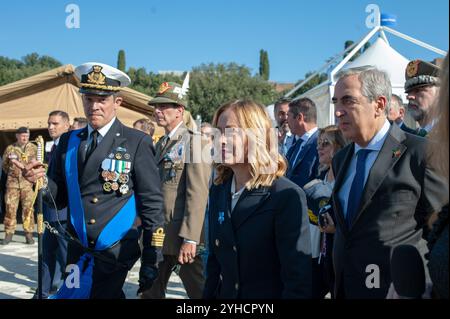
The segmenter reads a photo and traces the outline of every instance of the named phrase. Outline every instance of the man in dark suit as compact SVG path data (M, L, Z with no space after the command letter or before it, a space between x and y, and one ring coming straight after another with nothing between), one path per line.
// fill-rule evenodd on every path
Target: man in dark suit
M317 113L315 103L308 98L302 98L297 100L290 102L288 116L287 120L291 131L295 136L296 140L287 153L286 157L288 161L288 170L285 176L301 187L316 177L318 172L319 158L317 150L317 139L318 135L317 120Z
M122 101L118 91L130 83L129 77L119 70L101 63L86 63L76 68L75 73L80 80L84 110L90 124L84 129L72 131L62 135L51 164L49 171L47 197L52 197L55 201L58 209L67 206L71 222L68 226L68 234L71 238L68 247L68 263L72 270L55 298L125 298L122 288L128 272L141 255L138 232L134 224L137 214L142 221L143 237L143 245L138 292L150 288L157 275L157 264L162 258L161 249L164 238L164 219L162 211L163 199L160 189L153 145L150 137L142 132L124 126L116 117L116 111ZM23 174L30 182L45 176L45 169L39 168L39 163L35 162L22 169ZM73 283L78 278L78 286ZM47 204L52 205L51 198Z
M393 124L395 123L397 125L403 130L411 134L416 134L416 130L413 129L407 126L404 122L404 118L406 110L404 108L402 99L398 95L392 94L390 103L388 107L387 116L388 120Z
M387 73L368 67L347 70L339 74L332 100L335 106L335 112L339 126L345 137L353 142L336 154L332 163L336 178L332 199L336 220L333 254L336 283L335 289L337 298L385 298L391 281L390 268L390 256L392 248L401 244L410 244L416 246L423 256L427 251L422 229L430 214L439 210L444 203L448 201L448 186L426 164L426 139L406 133L394 125L390 125L386 118L386 107L389 103L391 92L391 85Z
M67 257L67 242L62 236L58 236L50 232L49 229L45 229L42 242L43 248L43 263L42 286L42 294L44 298L47 298L51 291L53 286L58 287L60 283L62 275L65 273L65 269ZM53 141L53 144L50 152L47 152L45 162L49 164L53 169L56 165L51 165L52 161L52 157L55 153L56 148L59 143L61 135L69 131L70 125L69 115L63 111L57 110L50 112L48 120L48 132ZM51 205L44 205L44 220L46 221L60 233L63 234L67 226L67 206L57 211ZM33 297L37 299L37 294Z

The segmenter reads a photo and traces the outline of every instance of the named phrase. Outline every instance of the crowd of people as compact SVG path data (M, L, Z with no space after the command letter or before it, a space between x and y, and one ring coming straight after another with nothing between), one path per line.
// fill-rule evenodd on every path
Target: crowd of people
M33 201L27 197L37 180L44 180L45 218L64 238L46 230L43 241L44 253L43 296L51 298L124 298L122 288L128 272L137 260L141 261L138 292L143 300L164 298L169 278L174 270L180 277L190 299L333 298L337 299L400 298L448 298L448 55L441 67L419 60L411 61L405 71L406 106L399 96L393 94L389 77L386 72L370 66L347 69L337 74L333 97L336 125L318 128L316 103L310 98L278 100L274 106L275 128L264 106L252 100L238 99L218 107L211 124L203 122L198 132L186 123L187 93L181 84L165 81L149 104L155 108L155 122L166 134L157 140L152 140L155 129L153 122L145 118L136 121L131 129L122 124L115 114L122 101L119 90L131 82L125 73L102 63L86 63L76 68L87 123L85 127L70 124L68 113L57 111L49 113L48 130L54 143L47 159L48 169L36 160L36 148L28 142L28 128L18 128L16 144L9 146L3 157L3 172L8 175L4 244L9 244L15 231L17 206L20 200L27 243L33 243ZM408 246L418 255L424 276L400 276L393 270L407 264L407 258L391 258L394 252ZM80 266L81 287L73 288L64 281L68 264ZM403 120L409 111L419 128L408 128ZM407 282L423 282L425 288L414 291Z

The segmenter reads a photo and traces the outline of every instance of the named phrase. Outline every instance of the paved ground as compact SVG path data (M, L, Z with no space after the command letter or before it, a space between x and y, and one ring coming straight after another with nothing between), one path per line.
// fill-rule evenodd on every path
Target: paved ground
M29 299L34 295L34 290L37 286L37 279L38 275L37 270L37 238L35 238L36 242L34 245L26 245L21 227L19 227L13 238L13 242L6 246L0 245L0 299ZM138 281L139 261L129 273L124 287L124 291L128 299L136 299L136 293L138 286ZM179 299L183 299L187 298L184 288L179 277L174 273L169 282L167 293L167 298ZM0 239L4 238L3 225L0 225Z

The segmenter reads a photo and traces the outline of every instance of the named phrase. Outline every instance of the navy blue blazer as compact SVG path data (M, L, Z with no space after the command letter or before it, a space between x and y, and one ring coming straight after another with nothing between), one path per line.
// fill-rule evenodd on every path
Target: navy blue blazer
M309 224L305 195L302 189L282 176L275 181L271 187L263 187L243 192L232 214L230 191L232 177L222 185L213 185L210 190L209 211L209 253L207 267L207 275L204 292L204 299L248 299L311 298L311 254Z
M318 131L316 131L308 140L302 149L299 155L296 163L294 167L289 167L289 168L285 176L296 184L301 187L302 187L317 176L318 173L319 159L317 148Z

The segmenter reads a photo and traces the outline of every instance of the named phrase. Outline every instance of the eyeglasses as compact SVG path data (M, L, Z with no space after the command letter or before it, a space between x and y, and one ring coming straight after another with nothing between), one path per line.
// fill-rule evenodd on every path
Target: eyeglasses
M327 146L333 144L328 140L318 140L317 144L319 148L320 147L323 148Z

